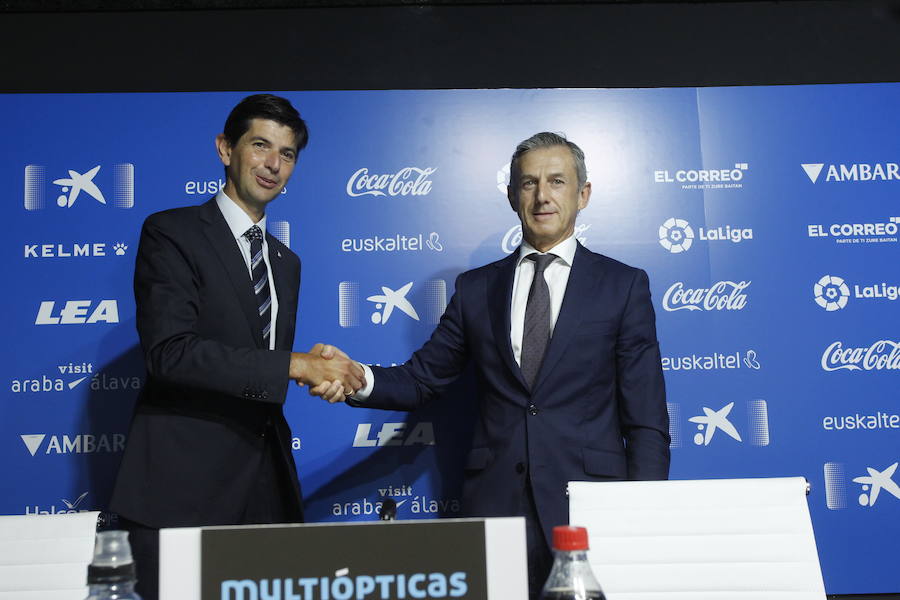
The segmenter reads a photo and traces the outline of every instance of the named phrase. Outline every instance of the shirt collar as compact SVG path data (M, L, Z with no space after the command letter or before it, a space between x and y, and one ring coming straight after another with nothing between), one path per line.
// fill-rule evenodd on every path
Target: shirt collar
M548 250L547 253L553 253L568 266L571 267L577 247L577 241L573 232L573 235ZM529 255L535 253L540 253L526 241L523 238L519 251L519 257L517 263L517 267Z
M254 225L252 219L229 197L221 190L216 194L216 202L227 223L230 230L235 238L242 238L243 234ZM265 235L266 230L266 215L264 215L257 224Z

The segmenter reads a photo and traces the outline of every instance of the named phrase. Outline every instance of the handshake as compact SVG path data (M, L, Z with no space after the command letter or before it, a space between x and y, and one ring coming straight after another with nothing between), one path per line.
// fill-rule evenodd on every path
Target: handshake
M309 386L309 394L319 396L331 403L339 402L366 386L365 371L361 365L351 359L343 352L334 346L317 343L306 353L291 353L289 377L301 386Z

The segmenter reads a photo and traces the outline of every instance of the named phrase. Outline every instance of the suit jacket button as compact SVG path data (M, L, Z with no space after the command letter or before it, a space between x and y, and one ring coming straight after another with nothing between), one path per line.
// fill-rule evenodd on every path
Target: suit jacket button
M520 474L524 473L525 469L525 465L521 462L520 462L515 465L515 469L518 474Z
M535 404L529 404L528 409L529 414L533 416L537 415L539 411Z

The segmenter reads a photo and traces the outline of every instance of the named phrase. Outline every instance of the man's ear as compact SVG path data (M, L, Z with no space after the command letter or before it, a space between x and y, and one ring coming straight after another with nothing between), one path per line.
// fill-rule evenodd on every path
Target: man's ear
M230 144L223 133L217 136L215 140L216 147L219 158L226 167L230 165L230 160L232 148Z
M590 198L592 189L590 182L586 182L582 189L579 193L578 208L580 210L584 209L588 205Z

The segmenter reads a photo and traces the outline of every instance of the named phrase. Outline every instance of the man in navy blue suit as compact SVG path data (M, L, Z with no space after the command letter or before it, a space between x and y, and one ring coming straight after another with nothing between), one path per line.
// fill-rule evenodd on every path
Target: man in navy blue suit
M319 346L309 353L292 352L301 272L300 258L266 230L268 204L280 196L308 140L307 125L287 99L267 94L247 96L231 112L215 145L225 169L226 183L216 196L202 205L172 209L150 215L143 224L134 275L136 322L147 369L147 381L135 407L127 443L108 508L120 515L121 526L128 530L138 570L139 592L146 600L157 598L158 529L171 527L296 522L303 520L301 491L291 450L291 432L283 413L290 381L311 385L338 378L357 388L362 384L362 369L345 359L322 361Z
M366 367L366 386L347 400L350 405L374 408L412 410L439 394L472 360L476 370L479 392L479 413L471 450L468 454L462 500L466 513L475 516L526 516L530 594L536 598L552 564L549 546L553 526L568 523L566 483L573 480L594 481L667 479L670 459L665 391L647 273L586 249L573 236L577 214L590 201L591 185L587 180L584 155L578 146L559 135L544 132L521 142L512 157L508 200L521 221L524 240L518 251L499 261L459 275L454 294L432 338L403 365L390 368ZM322 385L312 390L333 401L340 398L335 386Z

